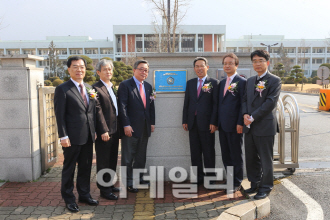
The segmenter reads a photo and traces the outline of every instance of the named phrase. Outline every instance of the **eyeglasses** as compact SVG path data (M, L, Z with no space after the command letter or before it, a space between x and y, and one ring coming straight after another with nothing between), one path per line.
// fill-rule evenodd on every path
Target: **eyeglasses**
M197 69L202 68L203 70L206 66L205 65L199 66L198 65L194 67Z
M84 70L85 68L85 66L77 66L75 65L71 68L75 70L81 69Z
M139 70L141 72L148 72L148 69L140 68L136 69Z
M231 66L236 64L233 63L226 63L222 64L225 66L227 65Z
M254 64L260 64L264 62L268 62L266 60L262 60L258 61L255 60L251 62Z

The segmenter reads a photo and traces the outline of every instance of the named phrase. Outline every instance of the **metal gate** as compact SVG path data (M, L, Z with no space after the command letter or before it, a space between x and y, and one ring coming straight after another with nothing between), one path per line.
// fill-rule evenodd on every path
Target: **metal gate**
M57 127L54 108L54 95L55 87L39 87L39 110L40 132L41 154L42 173L44 173L47 169L51 167L56 163L57 159L58 135L57 131Z
M293 173L296 170L294 169L299 167L298 160L299 135L299 129L300 119L298 103L297 102L293 95L289 94L280 99L279 99L277 104L278 118L279 131L278 140L278 152L274 152L274 168L286 168ZM291 142L291 155L290 160L286 159L285 150L285 132L290 133ZM288 119L288 124L286 127L286 114Z

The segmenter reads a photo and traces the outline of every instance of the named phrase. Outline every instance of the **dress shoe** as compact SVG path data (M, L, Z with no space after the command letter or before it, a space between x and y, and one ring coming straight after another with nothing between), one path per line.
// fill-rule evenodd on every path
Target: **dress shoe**
M258 192L254 197L255 200L258 200L266 198L269 194L269 192Z
M140 180L140 184L142 185L146 185L150 186L150 181Z
M100 196L108 200L118 200L118 196L114 195L116 194L110 193L103 193L99 194L102 195Z
M120 190L120 188L112 186L110 187L113 193L114 192L119 192Z
M133 186L128 186L127 189L127 191L133 193L137 193L139 190L137 188L133 188Z
M84 198L85 199L80 198L79 197L79 202L89 204L87 205L96 206L100 203L96 200L94 198L93 200L90 196L90 198L86 198L88 199Z
M69 211L74 213L79 212L79 209L76 203L72 203L70 204L66 204L66 207Z
M244 192L250 194L248 193L252 193L257 192L258 188L259 187L252 187L246 190L244 190Z

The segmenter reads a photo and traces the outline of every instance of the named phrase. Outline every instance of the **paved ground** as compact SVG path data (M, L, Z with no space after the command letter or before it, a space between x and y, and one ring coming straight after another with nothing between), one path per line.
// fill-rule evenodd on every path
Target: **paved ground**
M0 220L5 219L84 219L151 219L216 219L223 211L245 199L241 192L236 192L233 199L228 199L224 190L208 190L201 186L198 189L198 198L183 199L175 198L172 193L172 183L166 182L164 187L165 191L164 198L151 199L148 190L140 190L138 194L127 193L127 198L120 198L116 201L110 201L99 197L99 191L96 186L96 167L94 158L92 171L91 184L91 194L93 198L99 200L100 204L96 207L78 203L80 209L80 213L71 213L65 209L65 204L60 195L60 181L63 157L60 151L58 161L52 169L46 174L34 182L20 183L8 182L0 186ZM75 189L76 199L78 195Z

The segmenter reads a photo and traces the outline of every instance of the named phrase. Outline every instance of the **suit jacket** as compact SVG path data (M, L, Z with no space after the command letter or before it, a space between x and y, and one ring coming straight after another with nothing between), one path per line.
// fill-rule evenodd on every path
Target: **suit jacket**
M260 97L259 92L255 93L255 85L257 76L253 76L248 79L246 85L246 90L245 94L243 98L242 109L242 114L248 114L253 116L254 120L250 126L250 129L244 126L243 131L245 133L252 132L253 135L260 136L268 136L275 135L277 130L277 123L276 112L277 102L280 94L281 86L281 82L280 78L274 75L269 72L262 78L262 81L266 81L265 88L262 92Z
M205 131L209 130L209 125L211 124L217 126L218 122L217 121L217 116L218 94L218 90L219 80L207 76L205 80L204 84L211 83L213 87L209 92L205 92L202 90L197 98L197 86L198 78L194 78L188 81L187 82L184 101L183 111L183 115L182 124L188 124L188 131L192 128L194 123L195 113L197 112L196 118L197 122L197 126L202 130Z
M242 113L241 105L243 97L245 91L246 79L238 75L237 74L233 79L231 83L237 83L237 91L233 94L227 90L225 96L223 96L224 88L226 84L226 78L221 81L219 87L219 93L218 114L218 127L223 129L223 131L228 132L236 132L237 125L243 125L244 123Z
M100 105L97 106L98 111L102 113L104 117L105 121L105 125L101 123L98 123L96 129L98 137L99 136L104 133L103 127L106 127L109 131L109 135L113 134L117 132L117 123L116 108L107 89L107 87L102 83L104 82L100 81L94 84L93 83L93 88L97 91L98 99Z
M97 118L96 117L96 105L98 104L97 100L93 99L89 99L89 103L88 107L86 107L82 98L82 97L74 83L70 80L58 86L55 90L54 101L55 113L57 122L58 130L59 137L63 137L68 136L72 145L82 145L88 142L89 133L90 134L94 143L95 140L95 126ZM84 83L86 88L92 88L89 84ZM97 120L103 120L99 115Z
M147 129L149 138L151 134L151 125L155 125L155 110L154 101L149 98L152 92L152 86L148 82L144 81L144 85L146 97L146 110L144 107L139 91L133 78L131 78L120 83L118 90L118 98L119 116L121 123L123 127L130 125L134 131L132 135L138 138L142 136L144 128L145 120L147 124Z

